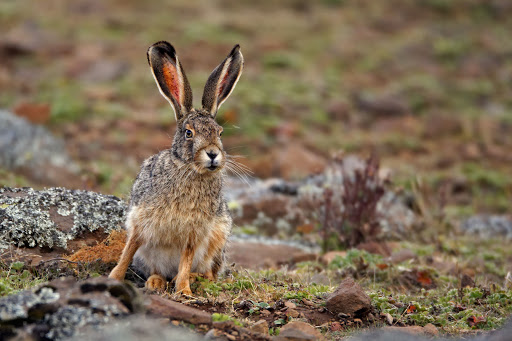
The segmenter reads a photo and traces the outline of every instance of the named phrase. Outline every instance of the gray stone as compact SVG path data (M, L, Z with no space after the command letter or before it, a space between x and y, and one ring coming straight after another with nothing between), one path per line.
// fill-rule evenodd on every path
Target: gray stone
M113 321L107 325L99 326L101 327L93 326L84 329L75 335L71 340L82 341L82 340L97 341L146 341L164 340L187 341L198 341L203 339L200 335L195 334L184 328L174 327L169 323L165 324L153 318L149 318L139 315L135 315L125 319Z
M149 303L147 307L148 313L153 315L186 322L194 324L212 324L212 316L207 312L173 301L161 297L157 295L149 295Z
M0 164L3 168L8 169L29 168L35 171L45 172L41 167L50 166L76 171L77 167L72 161L68 155L65 148L64 141L53 136L52 133L42 126L32 124L23 118L17 116L7 111L0 110Z
M504 215L478 215L469 218L461 222L458 229L465 234L474 235L484 239L493 238L505 238L508 240L512 240L512 217Z

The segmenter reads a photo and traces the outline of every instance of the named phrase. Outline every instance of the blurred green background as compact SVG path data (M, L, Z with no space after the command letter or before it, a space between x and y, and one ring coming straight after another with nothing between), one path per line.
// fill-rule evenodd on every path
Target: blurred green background
M389 169L395 184L407 188L418 178L433 192L443 196L452 215L468 215L477 212L509 213L512 194L512 22L512 2L503 0L403 0L373 1L369 0L197 1L124 1L5 0L0 3L0 106L45 126L65 141L67 150L82 170L76 176L45 180L17 170L0 169L0 185L40 187L54 185L91 189L126 197L142 160L170 145L174 129L174 116L168 104L160 95L150 73L145 56L147 47L158 40L167 40L175 46L195 93L195 104L199 105L202 89L209 74L237 42L241 45L245 60L244 74L230 98L221 109L218 120L224 127L224 142L228 152L245 156L242 160L259 177L299 178L320 170L338 150L366 156L372 151L377 152L384 167Z

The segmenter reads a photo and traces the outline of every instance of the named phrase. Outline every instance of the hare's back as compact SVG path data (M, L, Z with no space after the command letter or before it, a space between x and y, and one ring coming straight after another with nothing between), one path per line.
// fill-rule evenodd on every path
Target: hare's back
M170 150L165 150L148 158L142 163L140 171L136 178L132 187L130 199L130 206L135 206L141 203L148 203L166 193L162 193L162 188L169 188L169 182L173 180L170 175L174 166L172 162Z

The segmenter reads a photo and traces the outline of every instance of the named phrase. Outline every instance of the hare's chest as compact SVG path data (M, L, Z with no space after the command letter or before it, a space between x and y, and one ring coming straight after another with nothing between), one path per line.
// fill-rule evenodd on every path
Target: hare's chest
M210 214L206 214L200 206L185 205L179 201L174 201L165 205L153 206L145 206L141 205L133 207L129 213L127 223L127 228L137 229L137 233L141 236L145 243L164 245L173 245L180 246L201 236L206 236L215 225L215 220Z

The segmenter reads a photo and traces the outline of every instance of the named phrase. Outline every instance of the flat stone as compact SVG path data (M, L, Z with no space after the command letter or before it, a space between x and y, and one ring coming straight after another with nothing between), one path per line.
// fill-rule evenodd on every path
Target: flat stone
M280 332L279 337L283 337L283 340L325 340L325 337L313 326L307 323L299 321L292 321L281 328Z
M149 303L147 306L147 310L149 314L176 320L184 321L195 325L200 324L212 324L212 318L210 314L201 310L187 306L183 304L163 298L157 295L149 295Z
M387 326L382 328L383 331L398 332L405 333L413 335L421 335L425 334L425 331L423 327L419 326L407 326L403 327L391 326Z

